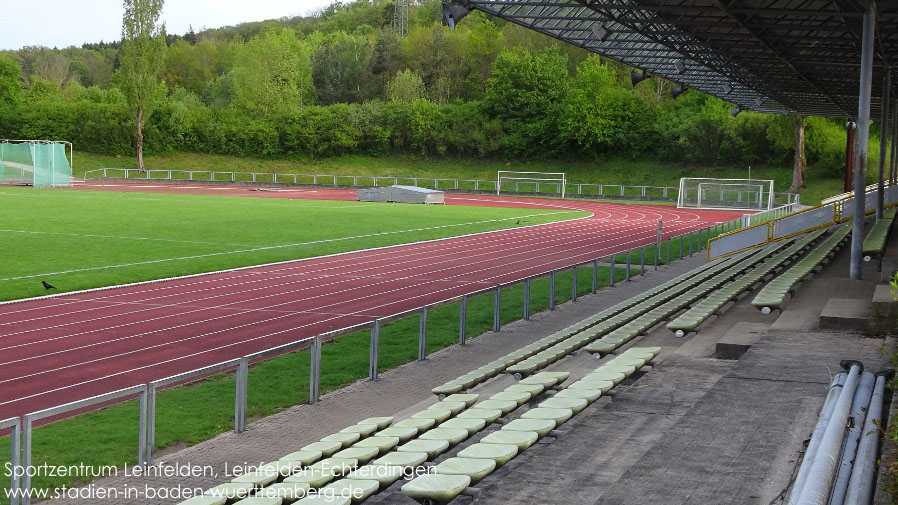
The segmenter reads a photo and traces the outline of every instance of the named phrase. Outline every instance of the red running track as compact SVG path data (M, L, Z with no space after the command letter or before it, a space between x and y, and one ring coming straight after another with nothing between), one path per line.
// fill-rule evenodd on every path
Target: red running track
M476 195L446 195L446 204L587 210L593 214L583 219L342 254L121 287L33 299L0 306L0 419L17 416L239 357L307 337L402 312L462 294L655 242L658 218L664 221L664 238L736 218L741 213L729 211L688 211L671 207ZM332 190L252 191L242 188L130 185L83 185L75 189L177 192L285 198L355 199L355 192Z

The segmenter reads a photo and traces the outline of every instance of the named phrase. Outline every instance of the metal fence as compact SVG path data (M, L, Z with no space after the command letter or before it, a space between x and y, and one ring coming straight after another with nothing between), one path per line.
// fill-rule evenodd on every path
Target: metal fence
M102 168L86 171L85 179L113 178L120 179L199 182L286 184L305 186L354 187L405 185L445 191L469 191L491 193L496 192L497 180L489 180L382 176L331 175L325 174L294 174L177 170L152 170L140 171L135 169ZM564 193L568 196L583 198L601 198L644 199L677 201L679 188L674 187L579 183L567 182ZM556 182L524 181L504 182L503 189L509 193L530 193L546 195L556 195L561 193L561 184ZM776 203L781 204L798 203L798 195L790 193L776 193Z
M379 341L381 328L389 322L418 314L420 318L417 360L426 360L427 331L426 320L429 310L459 301L459 345L465 345L467 302L471 297L492 293L494 297L493 331L500 331L501 294L503 289L522 284L524 288L524 301L522 319L529 320L531 312L530 301L531 284L534 279L549 278L549 310L555 310L556 274L569 270L573 271L571 300L576 301L579 289L577 269L592 267L591 292L596 293L598 289L598 272L600 267L609 269L609 286L615 286L615 268L625 268L625 280L646 273L646 249L654 246L654 269L664 259L666 263L692 255L705 247L703 238L737 229L742 223L742 218L669 237L666 242L667 257L662 259L662 223L658 221L658 231L655 243L576 263L477 290L366 322L317 335L227 361L85 399L27 414L20 419L14 418L0 421L0 430L12 429L12 455L11 464L13 468L28 468L31 463L33 423L38 420L100 405L104 406L113 401L139 397L138 442L138 463L146 465L152 464L156 425L156 395L161 388L182 384L221 372L235 371L234 431L241 434L246 428L248 385L248 370L250 364L292 351L310 348L310 403L316 403L320 399L321 353L322 343L340 336L366 330L370 331L369 364L369 380L377 380L379 367ZM23 505L30 505L31 479L26 475L19 483L13 471L11 490L19 489ZM617 265L614 257L626 254L625 265ZM678 257L671 257L672 247L678 243ZM640 260L638 269L631 260L637 254ZM10 505L18 505L18 501L14 496ZM20 451L20 436L24 440Z

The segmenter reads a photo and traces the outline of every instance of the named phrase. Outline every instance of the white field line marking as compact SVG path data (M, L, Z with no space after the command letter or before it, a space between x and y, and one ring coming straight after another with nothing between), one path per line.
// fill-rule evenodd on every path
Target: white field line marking
M219 246L224 245L242 247L247 247L247 244L227 243L222 243L203 241L182 240L146 237L124 236L107 235L57 232L24 230L4 229L0 229L0 232L9 233L32 234L42 234L94 238L103 238L142 241L156 241L176 243L184 243L206 245L214 245Z
M46 394L99 381L117 376L168 363L201 355L207 353L289 332L299 330L317 324L322 324L343 317L355 316L364 312L391 305L398 302L391 302L363 310L329 318L321 321L316 321L273 333L229 343L187 355L177 357L151 364L146 365L69 385L3 402L0 405L8 404L32 398ZM57 369L38 372L20 377L3 380L0 384L64 369L71 368L129 354L140 352L147 349L137 349L118 355L99 358L82 363L71 364ZM184 340L190 340L201 337L197 336L177 341L160 344L155 347L178 343ZM517 273L524 270L519 270L500 274L505 275ZM437 293L446 291L452 288L445 288L435 291ZM426 296L432 293L415 296L414 298ZM487 279L493 279L500 276L496 275ZM367 296L381 296L381 293ZM227 329L214 332L218 333ZM277 319L288 316L281 316Z
M173 317L179 317L198 312L202 312L210 309L223 308L234 305L271 298L281 297L287 295L313 289L319 289L352 281L342 278L340 281L322 285L306 287L282 293L277 293L254 298L247 300L240 300L222 305L209 307L202 307L198 309L176 314L165 315L154 318L128 322L104 328L89 330L31 342L3 347L0 350L5 350L36 345L77 336L145 323ZM426 272L400 277L387 277L385 281L368 284L371 286L388 284L397 280L406 280L422 276L454 269L454 267L449 267L436 270L433 267L442 263L450 263L456 261L458 257L452 257L447 260L419 267L415 267L393 270L386 273L397 273L407 271L413 271L420 268L427 268ZM267 306L267 310L277 307L357 290L359 288L351 285L349 288L303 298L292 299L286 302ZM551 245L542 248L532 249L525 245L509 250L523 249L523 251L505 255L501 258L509 258L523 254L528 254L527 258L510 263L515 264L534 259L532 253L547 250L555 251L555 247ZM310 312L345 303L347 301L338 301L331 304L298 311L290 311L295 314ZM592 237L583 237L580 241L571 243L576 244L582 242L587 243L570 250L569 252L597 245L592 242ZM454 276L442 279L438 282L447 282L457 277L489 270L489 264L486 267L475 271L461 272ZM485 259L468 264L473 265L486 263L497 258L490 253L482 253L469 257L489 256ZM212 320L255 312L261 309L233 309L241 312L209 319ZM613 241L617 235L625 232L616 230L604 235L605 240L600 243ZM407 286L401 289L423 286L438 281L424 278L425 282ZM84 346L88 347L130 338L131 337L122 338L104 341ZM482 281L460 281L459 284L466 285L482 283ZM43 330L48 328L40 328L5 335L10 336L20 333ZM274 286L266 286L243 292L267 290ZM206 298L208 299L231 295L226 293ZM554 255L554 253L548 253L535 257L540 258ZM288 282L280 285L289 286L298 282ZM125 302L124 304L131 303L141 306L141 302ZM186 325L201 323L204 320L200 320ZM577 253L578 257L589 252ZM1 366L13 362L0 363ZM180 325L168 329L180 328ZM71 350L79 349L80 347L68 349ZM141 312L149 308L134 312ZM138 334L133 337L143 336ZM189 308L185 304L183 308Z
M457 227L499 222L517 219L570 213L574 211L567 211L542 214L523 215L506 218L460 223L413 229L392 231L369 234L318 240L305 242L267 246L245 249L179 257L151 260L121 264L92 267L6 278L0 278L0 282L18 280L55 275L128 267L134 266L204 258L287 248L368 238L407 233L411 233Z

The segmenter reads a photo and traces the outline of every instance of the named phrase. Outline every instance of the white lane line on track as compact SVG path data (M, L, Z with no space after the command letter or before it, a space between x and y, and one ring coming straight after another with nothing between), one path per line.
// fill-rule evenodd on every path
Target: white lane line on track
M398 230L369 234L318 240L305 242L267 246L212 253L171 258L166 258L121 264L85 268L5 278L0 278L0 282L74 273L127 267L196 259L279 249L345 241L372 237L411 233L441 229L507 221L517 219L571 213L573 211L560 212L514 216L506 218L460 223L404 230Z
M73 233L41 231L26 230L0 229L0 232L7 233L33 234L46 235L54 235L93 238L103 238L127 240L142 241L155 241L175 243L184 243L204 245L248 247L249 244L225 243L202 241L183 240L145 237L123 236L96 234Z

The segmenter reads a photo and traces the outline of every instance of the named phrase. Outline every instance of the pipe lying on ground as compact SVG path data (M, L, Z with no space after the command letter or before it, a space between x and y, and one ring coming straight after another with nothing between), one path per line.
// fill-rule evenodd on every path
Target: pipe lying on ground
M866 414L869 408L876 378L872 373L864 372L861 376L859 384L855 392L850 411L848 429L842 445L841 456L837 469L829 503L831 505L843 505L852 471L856 453L866 418Z
M833 410L841 392L847 376L846 372L839 372L834 378L832 382L820 414L817 424L816 424L797 475L789 498L788 505L794 505L797 501L809 470L815 455L824 431L831 417Z
M878 443L879 439L886 380L895 373L893 371L878 372L873 394L868 411L856 457L855 464L848 487L845 501L846 505L867 505L871 503L874 489L876 461L878 456Z
M862 363L855 361L842 361L841 366L849 370L843 389L836 403L830 420L826 427L809 469L797 501L798 505L825 505L829 497L843 439L844 438L852 401L863 369Z

